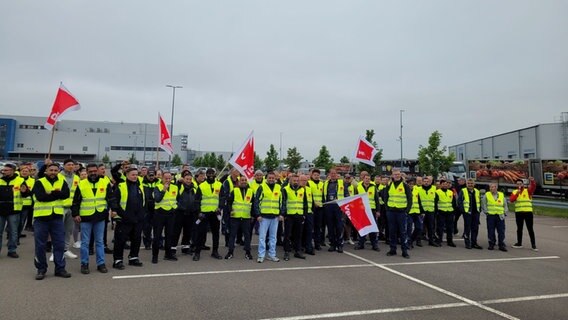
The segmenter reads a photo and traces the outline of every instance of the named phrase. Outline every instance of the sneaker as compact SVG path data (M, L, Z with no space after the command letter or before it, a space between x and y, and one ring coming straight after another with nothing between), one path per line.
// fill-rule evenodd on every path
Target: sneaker
M257 262L258 263L263 263L264 261L264 257L258 257Z
M265 259L267 260L275 262L279 262L281 260L276 256L269 256Z
M19 257L18 253L14 252L10 252L6 255L9 257L14 258L19 258Z
M107 254L113 254L114 252L113 250L107 247L104 247L104 253Z
M408 259L410 258L409 254L407 252L403 252L402 255L403 258Z
M224 258L224 259L228 260L233 258L233 253L230 252L226 254Z
M196 252L193 256L192 260L195 261L199 261L200 259L200 253L198 253Z
M344 247L340 246L338 247L337 248L337 252L339 253L343 253L343 248Z
M153 264L157 264L158 262L158 256L153 256L151 260L152 265Z
M214 250L211 255L211 257L215 258L216 259L223 259L221 255L215 250Z
M482 247L477 244L473 244L472 247L472 248L477 249L481 249L479 250L484 249Z
M64 256L71 259L76 259L79 257L73 253L69 250L68 250L64 252Z
M50 263L51 262L54 262L54 256L52 253L49 258Z
M350 238L347 242L351 245L354 245L355 244L353 240L351 239Z
M102 265L97 266L97 270L101 273L108 273L108 270L104 264L100 264Z
M61 270L56 272L53 274L57 277L68 278L72 277L70 276L72 275L65 270Z
M328 249L328 252L333 252L337 249L333 246L330 246Z
M538 252L539 250L534 244L531 249L533 251Z
M372 248L372 250L377 251L377 252L381 250L380 249L378 245L374 245Z
M389 256L393 256L397 254L396 251L391 250L389 251L388 251L386 255Z
M84 264L81 264L80 272L83 274L88 274L90 273L89 266Z
M494 245L489 245L488 250L494 250Z
M423 246L421 240L417 240L416 242L416 246L421 247Z
M507 251L506 247L499 247L499 250L503 252L507 252L508 250Z
M515 243L512 247L516 249L523 248L522 244L518 243Z
M364 246L360 245L356 245L354 248L354 250L363 250L364 248Z
M164 260L173 261L178 261L178 259L176 255L174 254L170 254L172 255L166 256L165 255Z
M313 250L308 250L304 252L307 253L305 254L312 255L312 256L316 254L315 253Z
M294 255L295 258L301 259L305 260L307 258L299 252L296 252Z
M128 264L132 266L141 267L143 266L143 263L137 258L133 258L135 259L129 259L129 260Z
M125 267L122 261L120 260L115 262L114 262L112 267L119 270L124 270L125 268Z
M455 243L453 242L449 242L446 244L450 247L456 247Z
M73 245L74 248L79 249L81 248L81 241L79 240L80 241L76 241Z
M248 260L253 260L253 257L250 252L246 252L245 255L245 259Z

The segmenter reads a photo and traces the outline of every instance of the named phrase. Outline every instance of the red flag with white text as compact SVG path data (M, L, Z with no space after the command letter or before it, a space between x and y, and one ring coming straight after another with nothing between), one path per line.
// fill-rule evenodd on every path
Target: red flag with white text
M255 170L254 165L254 139L253 135L254 131L252 131L249 136L237 152L233 155L229 161L229 163L237 169L242 175L246 177L249 181L253 179Z
M173 153L173 147L172 145L170 133L164 120L163 119L159 113L159 147L165 151L170 155L174 154Z
M374 146L364 138L365 137L360 136L357 145L357 147L354 158L360 162L374 167L375 165L373 159L378 152Z
M46 129L51 130L56 123L59 117L68 111L75 111L80 109L80 105L78 101L67 89L61 82L57 93L51 112L46 121L45 125L44 125Z
M338 205L347 216L357 230L360 236L364 236L372 232L379 232L378 227L371 209L367 193L363 193L336 201Z

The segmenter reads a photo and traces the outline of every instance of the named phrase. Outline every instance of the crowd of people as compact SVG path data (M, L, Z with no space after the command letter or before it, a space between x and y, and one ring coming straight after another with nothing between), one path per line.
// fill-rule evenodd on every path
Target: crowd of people
M65 260L79 257L70 251L73 246L80 249L81 273L88 274L90 256L95 254L96 270L107 273L105 254L113 254L113 269L122 270L127 266L142 267L143 263L139 257L140 249L151 250L151 263L158 263L161 250L164 260L177 261L178 253L192 255L192 261L200 261L202 252L209 251L213 259L232 259L236 256L235 245L242 245L245 259L254 260L251 244L253 233L258 235L257 262L278 261L277 246L283 246L282 260L305 259L326 247L328 252L342 253L346 244L353 245L354 250L363 250L369 242L371 250L380 251L380 241L388 247L387 256L395 256L399 247L403 258L410 258L409 250L423 246L423 241L434 247L445 245L455 248L454 236L459 236L458 223L460 216L463 221L462 235L466 249L483 249L478 238L481 215L485 214L488 234L488 249L506 251L505 236L505 216L509 211L508 202L515 203L517 241L512 248L522 248L523 225L527 225L532 250L537 250L533 226L532 195L535 189L534 179L530 177L528 186L521 180L517 181L518 188L508 198L492 183L487 192L478 190L473 179L460 179L456 185L442 178L436 181L430 176L406 178L400 170L393 169L390 176L372 176L363 170L355 180L350 173L341 177L335 169L330 170L326 179L322 181L320 170L314 169L308 174L257 170L251 182L234 169L220 179L214 169L199 171L194 176L186 165L178 175L145 167L138 168L125 161L113 167L109 178L104 165L89 164L84 168L70 158L59 164L48 160L39 170L30 163L4 165L0 182L0 235L7 229L8 257L19 258L17 247L21 238L26 236L24 230L33 231L35 246L34 263L37 270L36 280L44 279L48 268L47 252L53 252L49 260L55 264L55 276L69 278ZM367 193L379 232L361 237L337 204L337 200L361 193ZM109 248L107 238L109 222L114 226L113 250ZM221 234L227 251L223 257L219 250ZM205 245L208 232L212 237L212 247Z

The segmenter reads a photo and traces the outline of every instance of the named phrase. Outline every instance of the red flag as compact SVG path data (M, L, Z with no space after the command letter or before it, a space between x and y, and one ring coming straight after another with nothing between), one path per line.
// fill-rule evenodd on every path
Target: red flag
M337 203L341 209L348 217L361 236L364 236L372 232L379 232L378 227L371 209L367 193L364 193L338 200Z
M170 133L167 127L165 122L159 113L159 147L165 151L170 155L174 154L173 153L173 146L172 146Z
M76 98L69 92L65 86L61 83L56 96L51 112L46 121L45 125L44 125L46 129L51 130L57 121L59 117L69 110L75 111L80 109L80 105Z
M374 146L364 138L365 137L360 136L357 145L357 149L354 158L360 162L374 167L375 165L373 159L378 152Z
M254 131L252 131L247 139L240 148L231 158L228 162L235 167L242 175L246 177L249 181L253 179L255 170L254 165L254 139L253 135Z

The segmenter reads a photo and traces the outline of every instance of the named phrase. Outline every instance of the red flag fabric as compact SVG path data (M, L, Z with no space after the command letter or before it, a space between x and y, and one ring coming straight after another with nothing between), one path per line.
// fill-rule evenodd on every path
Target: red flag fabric
M165 151L171 156L173 153L173 146L172 146L170 133L165 122L159 113L159 147Z
M353 225L357 230L360 236L364 236L372 232L379 232L378 227L371 209L367 193L364 193L338 200L337 203L341 209L351 221Z
M46 121L45 125L44 125L46 129L51 130L57 121L59 117L63 115L66 111L75 111L80 109L80 105L77 99L69 92L65 86L61 83L56 96L51 112Z
M364 138L365 137L360 136L357 145L357 147L354 158L360 162L374 167L375 165L373 159L378 152L374 146Z
M254 165L254 131L252 131L246 140L237 152L233 155L229 161L229 163L237 169L242 175L246 177L249 181L253 179L255 170Z

